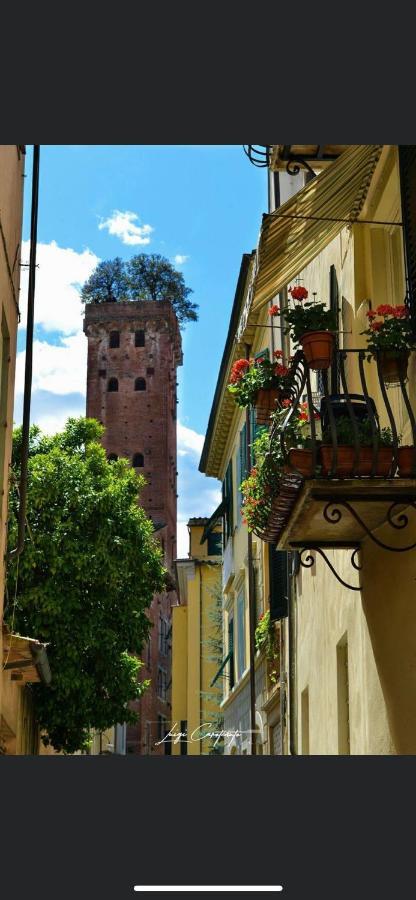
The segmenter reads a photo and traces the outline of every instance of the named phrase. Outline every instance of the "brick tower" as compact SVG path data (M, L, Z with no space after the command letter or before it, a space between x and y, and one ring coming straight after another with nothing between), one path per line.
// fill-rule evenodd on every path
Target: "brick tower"
M127 457L137 472L144 475L148 483L141 495L140 502L153 522L164 553L165 566L171 571L176 554L176 514L177 500L176 471L177 461L176 438L176 367L182 364L181 338L176 316L169 302L128 301L85 305L84 331L88 339L87 387L87 416L96 418L106 427L103 441L109 460L119 457ZM139 724L127 728L127 752L142 754L165 753L167 745L154 746L170 727L171 607L177 603L175 591L155 595L150 610L150 617L153 623L150 640L144 651L140 678L151 678L151 685L135 707L139 713Z

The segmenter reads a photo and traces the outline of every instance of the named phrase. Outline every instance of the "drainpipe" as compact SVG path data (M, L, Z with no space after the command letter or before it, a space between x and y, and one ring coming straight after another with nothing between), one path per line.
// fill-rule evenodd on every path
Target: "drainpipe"
M34 308L36 261L38 210L39 176L39 145L34 145L33 156L30 245L28 295L26 336L25 376L23 410L22 437L19 494L18 533L17 546L9 554L9 558L17 558L21 553L24 547L27 492L27 477L29 450L30 411L31 399L33 348Z
M253 556L252 551L252 535L248 530L247 542L248 578L249 604L249 655L250 677L250 699L251 743L251 754L256 756L256 701L255 678L255 607L254 584ZM247 473L250 469L250 448L251 440L250 417L249 406L246 409L246 461ZM245 348L247 360L250 355L250 347L246 343Z

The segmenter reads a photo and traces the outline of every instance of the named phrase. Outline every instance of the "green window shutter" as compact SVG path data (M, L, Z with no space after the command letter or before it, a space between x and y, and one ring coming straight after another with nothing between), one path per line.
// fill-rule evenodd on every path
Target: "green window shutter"
M223 546L225 547L227 540L231 535L233 530L233 490L232 467L232 460L230 460L227 468L222 486L222 499L225 503L224 516L224 525Z
M261 351L255 354L254 358L255 362L258 359L263 358L270 359L270 352L268 348L266 348Z
M245 598L244 591L241 591L237 600L237 633L238 637L237 652L237 676L238 680L242 677L245 667Z
M233 489L232 466L232 460L230 460L227 470L226 475L226 490L228 502L227 524L228 524L227 532L229 537L233 531Z
M235 681L234 670L234 620L230 617L228 625L228 646L229 654L228 652L229 660L229 689L231 690L234 686Z
M239 450L237 458L237 511L238 519L237 524L239 525L241 521L241 509L243 501L243 496L240 488L242 481L244 481L247 476L246 453L246 435L247 433L246 424L244 424L239 437Z
M269 545L269 567L270 589L270 617L271 621L277 621L288 616L288 552L276 550L272 545Z

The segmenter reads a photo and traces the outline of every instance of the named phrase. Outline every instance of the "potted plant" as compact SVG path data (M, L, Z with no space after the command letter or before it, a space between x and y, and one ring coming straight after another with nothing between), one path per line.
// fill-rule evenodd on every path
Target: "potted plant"
M416 446L405 445L398 448L398 473L399 477L416 477Z
M307 301L308 295L307 289L299 285L288 289L293 305L281 310L276 306L271 307L269 311L271 315L281 315L285 323L284 333L290 335L295 345L301 346L308 364L314 370L326 369L331 365L335 343L336 317L336 312L327 308L323 302Z
M271 413L276 409L276 405L287 393L291 383L290 369L282 363L282 351L276 350L273 355L273 361L263 357L255 360L240 359L235 362L231 370L230 381L228 387L238 405L242 407L255 406L257 424L264 425L269 423Z
M416 343L412 333L412 328L408 309L405 305L397 306L382 304L375 309L367 311L368 327L361 333L367 335L367 345L370 352L369 356L379 360L381 372L384 382L389 385L396 385L407 378L408 363L410 350L415 348Z
M336 418L337 454L336 468L333 472L334 456L334 449L331 431L329 427L322 435L323 442L320 448L320 455L323 476L330 474L342 477L353 476L355 459L356 435L358 440L358 459L355 471L356 476L370 476L372 472L374 453L374 439L370 419L356 420L356 434L351 420L349 416ZM390 428L381 428L378 432L378 445L376 455L375 475L388 478L393 462L393 435Z
M305 478L312 477L314 473L313 466L313 455L311 445L310 416L307 402L302 403L294 410L290 400L285 400L282 404L283 408L274 415L273 420L277 427L284 428L286 445L290 448L288 452L288 470L294 470L296 474L300 474ZM284 425L288 412L292 406L293 413L288 422ZM320 420L320 414L314 410L313 414L314 420Z
M277 635L275 627L270 618L270 610L260 616L255 632L255 646L258 651L265 651L268 664L268 675L272 684L277 684L280 673L280 654Z

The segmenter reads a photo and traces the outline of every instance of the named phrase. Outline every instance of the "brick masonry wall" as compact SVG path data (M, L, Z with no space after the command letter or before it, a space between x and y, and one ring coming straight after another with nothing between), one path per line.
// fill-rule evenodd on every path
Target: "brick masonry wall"
M87 388L87 415L98 419L105 427L103 444L108 454L126 457L132 462L135 454L143 455L144 466L136 469L148 482L141 495L140 502L153 521L165 555L165 564L170 571L176 558L177 462L176 435L176 367L182 364L181 338L176 317L168 302L133 301L87 305L85 309L84 331L88 339ZM166 673L166 683L170 682L171 674L170 641L167 655L160 649L159 632L160 615L171 625L171 606L178 602L174 591L155 595L149 613L153 626L149 646L144 649L141 678L151 678L151 685L135 707L139 713L139 723L127 729L127 753L164 753L164 746L154 747L158 737L158 716L163 716L170 726L170 703L158 697L158 672L160 666ZM119 347L110 347L110 332L119 332ZM144 332L144 346L136 346L135 332ZM137 377L145 381L145 390L134 390ZM118 391L108 391L110 379L117 379Z

